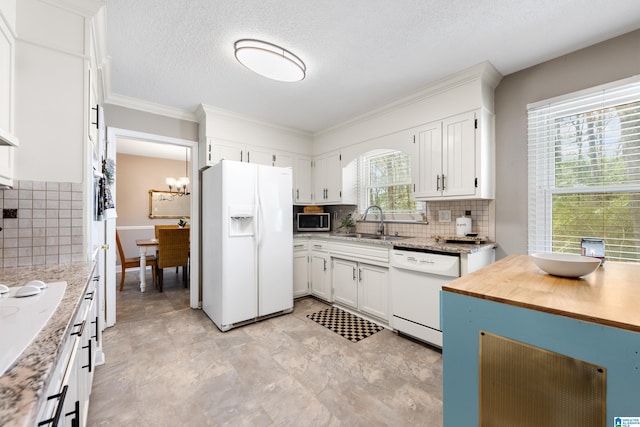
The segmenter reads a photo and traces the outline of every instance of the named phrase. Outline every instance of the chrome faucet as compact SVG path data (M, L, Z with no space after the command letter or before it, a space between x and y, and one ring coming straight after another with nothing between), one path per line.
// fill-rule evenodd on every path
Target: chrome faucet
M379 206L375 205L368 206L362 218L362 221L365 221L368 213L370 209L375 208L379 210L380 212L380 223L378 227L378 232L380 235L384 235L384 215L383 211Z

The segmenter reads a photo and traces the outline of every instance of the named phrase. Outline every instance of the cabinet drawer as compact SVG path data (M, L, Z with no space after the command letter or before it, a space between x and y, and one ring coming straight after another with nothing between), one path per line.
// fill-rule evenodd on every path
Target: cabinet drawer
M328 242L322 241L310 241L309 244L310 249L316 251L320 251L325 252L327 251L329 246Z
M308 250L309 244L308 240L298 241L294 240L293 243L293 250L296 251L304 251Z
M334 255L342 257L352 258L360 260L376 261L382 263L388 263L389 259L389 248L385 246L362 244L334 243L329 243L329 250L332 256Z

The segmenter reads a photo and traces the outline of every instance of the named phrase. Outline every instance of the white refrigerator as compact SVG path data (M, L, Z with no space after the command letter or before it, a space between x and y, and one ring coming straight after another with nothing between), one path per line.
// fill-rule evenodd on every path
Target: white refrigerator
M203 310L221 331L226 331L234 327L269 316L293 311L292 172L289 168L272 167L226 160L202 171L202 292Z

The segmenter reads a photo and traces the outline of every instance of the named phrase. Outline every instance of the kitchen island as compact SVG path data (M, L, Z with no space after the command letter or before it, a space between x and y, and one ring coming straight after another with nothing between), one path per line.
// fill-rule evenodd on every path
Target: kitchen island
M537 267L530 256L512 255L483 269L453 281L443 287L442 299L444 344L443 358L444 376L444 425L480 425L481 403L481 357L483 336L490 335L509 341L520 343L531 349L541 349L548 354L552 353L598 366L604 374L605 414L603 422L608 426L614 426L614 417L640 417L640 281L640 264L607 262L594 273L579 279L569 279L548 275ZM502 425L497 421L492 425Z
M72 325L72 320L85 296L85 290L94 270L95 262L7 268L0 268L0 282L9 286L20 286L30 280L41 280L47 283L65 281L67 285L65 293L59 305L49 321L17 360L0 378L0 424L10 426L30 426L36 424L36 415L53 370L60 357L61 349Z

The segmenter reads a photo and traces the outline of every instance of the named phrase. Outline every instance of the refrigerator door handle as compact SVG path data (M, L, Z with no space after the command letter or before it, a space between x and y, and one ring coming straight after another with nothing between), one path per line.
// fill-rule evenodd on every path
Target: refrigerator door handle
M256 218L255 219L254 230L256 238L256 249L260 245L262 228L261 224L262 218L262 206L260 198L260 191L259 189L260 181L256 176L256 190L254 196L255 202L255 206L254 206Z

